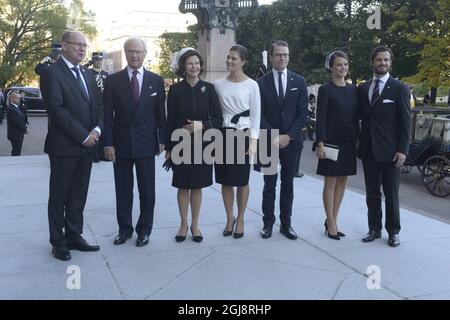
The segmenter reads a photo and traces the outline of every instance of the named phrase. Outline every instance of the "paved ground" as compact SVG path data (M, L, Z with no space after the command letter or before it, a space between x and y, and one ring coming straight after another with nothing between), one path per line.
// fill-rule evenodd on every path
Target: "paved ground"
M195 300L220 299L450 299L450 225L402 209L401 245L397 248L387 246L387 235L383 231L383 238L367 245L360 240L367 230L366 212L364 196L356 192L348 191L343 203L340 228L348 236L339 241L328 239L323 233L324 216L321 197L322 181L307 176L295 181L295 197L293 215L293 226L300 236L296 241L287 240L277 230L270 240L260 239L262 177L257 173L252 173L250 198L245 219L245 234L242 239L224 238L221 234L226 220L218 184L205 189L201 217L201 230L205 240L199 244L188 238L184 243L176 243L173 238L177 230L179 221L176 199L176 190L170 186L172 176L161 169L157 170L157 199L154 228L149 245L140 249L134 246L135 237L123 246L113 246L112 242L116 232L114 187L111 162L94 165L86 209L84 235L89 241L100 245L100 252L84 253L73 251L71 262L61 262L52 257L48 240L46 205L48 194L48 159L44 156L30 156L17 158L6 157L0 158L0 250L0 299L191 299ZM135 195L135 219L139 196ZM156 165L161 166L161 158ZM79 280L80 289L76 289Z

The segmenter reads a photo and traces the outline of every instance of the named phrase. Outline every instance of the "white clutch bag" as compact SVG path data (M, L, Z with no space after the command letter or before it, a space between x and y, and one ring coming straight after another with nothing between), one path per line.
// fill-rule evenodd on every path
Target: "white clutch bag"
M328 144L324 144L325 156L326 159L329 159L333 161L337 161L339 153L339 146Z

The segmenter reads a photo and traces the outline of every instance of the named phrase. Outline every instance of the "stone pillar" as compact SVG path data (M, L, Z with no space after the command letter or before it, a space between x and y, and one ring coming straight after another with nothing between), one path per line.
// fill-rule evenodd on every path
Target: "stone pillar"
M211 82L224 77L227 75L226 66L226 58L230 49L235 43L235 31L231 29L226 29L225 34L221 34L219 28L213 28L210 32L206 31L199 34L199 44L198 49L205 61L205 71L202 75L202 78L206 81Z
M244 11L258 6L257 0L182 0L179 7L181 13L193 13L197 18L200 27L198 49L205 62L205 71L202 75L203 79L209 82L213 82L218 79L225 77L227 75L226 66L226 58L230 49L235 43L235 32L237 25L238 15Z

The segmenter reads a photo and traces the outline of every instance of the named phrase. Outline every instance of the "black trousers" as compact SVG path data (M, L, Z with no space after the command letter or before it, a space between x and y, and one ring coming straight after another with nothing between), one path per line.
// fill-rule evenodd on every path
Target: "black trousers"
M87 197L92 164L92 154L87 154L77 157L58 157L50 156L50 179L48 209L48 215L50 234L50 243L55 246L63 244L67 240L71 240L81 236L83 229L83 213Z
M398 234L401 228L400 225L399 194L399 169L395 167L394 162L380 162L376 160L372 152L372 147L369 145L369 151L366 157L362 159L365 179L366 197L366 201L368 209L368 218L369 230L380 231L382 228L382 196L380 188L382 185L385 198L385 213L386 211L385 228L389 234Z
M153 156L149 158L129 159L116 159L114 166L115 187L116 195L116 211L120 234L125 234L130 235L134 232L132 221L133 193L134 177L133 170L134 166L136 167L137 181L139 193L140 205L140 215L135 229L138 236L150 235L152 230L153 222L153 217L155 201L155 160Z
M303 148L304 147L302 147L298 150L296 159L295 170L294 175L300 173L300 166L301 156Z
M297 169L296 164L298 150L293 150L288 147L285 149L280 149L279 153L281 168L281 172L280 209L280 223L284 226L290 226L291 222L292 207L294 195L293 188L293 180ZM273 175L265 175L264 178L263 201L262 200L263 221L265 226L273 225L275 221L275 217L274 213L275 209L276 186L278 174Z
M14 140L12 140L10 141L12 146L11 156L19 156L21 155L21 151L23 143L23 137L22 139Z

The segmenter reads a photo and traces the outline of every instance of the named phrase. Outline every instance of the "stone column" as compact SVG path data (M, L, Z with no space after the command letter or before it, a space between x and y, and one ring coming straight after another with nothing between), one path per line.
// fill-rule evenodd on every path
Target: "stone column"
M230 49L235 43L235 32L237 25L238 15L244 11L258 6L257 0L182 0L179 7L181 13L193 13L197 18L200 27L198 49L205 62L205 71L202 75L203 79L209 82L213 82L218 79L225 77L227 75L226 66L226 58Z

